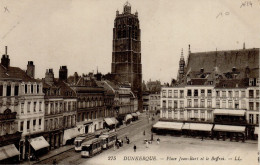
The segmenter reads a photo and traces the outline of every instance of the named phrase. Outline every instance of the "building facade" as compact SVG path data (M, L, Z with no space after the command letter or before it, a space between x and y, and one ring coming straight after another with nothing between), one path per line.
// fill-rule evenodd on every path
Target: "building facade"
M116 82L127 83L127 82L131 84L131 88L134 93L138 98L138 102L139 110L142 110L142 75L141 52L141 32L139 24L138 13L131 14L131 5L127 2L124 6L124 11L120 15L118 10L116 13L116 17L114 21L113 36L113 41L112 64L112 74Z

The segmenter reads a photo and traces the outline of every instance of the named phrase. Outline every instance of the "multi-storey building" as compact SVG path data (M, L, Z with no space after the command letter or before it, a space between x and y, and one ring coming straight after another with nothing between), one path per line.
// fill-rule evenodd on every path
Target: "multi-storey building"
M46 138L50 145L49 149L60 147L63 143L64 145L68 139L62 135L66 134L67 130L76 126L76 108L77 100L75 92L63 81L66 81L66 75L64 78L63 75L64 67L67 72L66 66L62 66L59 72L59 79L54 79L54 74L52 69L47 69L44 81L43 79L44 86L43 90L45 94L45 125L44 129ZM70 135L70 139L71 138L79 134Z
M19 142L14 142L19 151L19 160L27 158L28 152L33 151L37 152L50 144L46 143L40 147L36 147L37 143L37 139L42 139L43 141L47 141L42 137L42 133L44 129L44 94L42 91L43 83L34 79L34 66L32 61L28 62L27 68L27 72L17 67L10 67L10 60L7 54L7 47L6 49L6 54L2 56L1 63L1 82L0 93L3 98L1 101L1 113L5 112L7 121L7 125L3 126L4 134L8 133L9 140L11 143L13 139L18 140L17 131L21 132L22 135Z
M159 98L161 98L161 94L160 93L156 93L152 94L152 92L149 96L149 110L152 112L156 112L160 110L160 103L161 99Z
M111 72L116 82L126 83L127 82L131 84L131 88L134 93L138 99L138 104L139 108L138 109L142 111L142 75L141 52L141 31L139 25L138 13L132 14L131 11L131 6L128 2L124 4L124 10L121 15L118 10L116 13L116 17L114 21L113 36L113 42L112 65L112 70Z
M241 49L243 50L222 51L199 53L191 53L189 49L188 65L185 67L184 59L182 54L180 65L178 79L177 83L172 86L163 87L161 91L161 119L174 120L187 122L208 123L212 123L217 125L215 129L220 132L231 131L229 135L232 139L232 135L239 136L235 133L239 132L244 134L249 138L253 138L254 134L258 134L259 118L259 49Z

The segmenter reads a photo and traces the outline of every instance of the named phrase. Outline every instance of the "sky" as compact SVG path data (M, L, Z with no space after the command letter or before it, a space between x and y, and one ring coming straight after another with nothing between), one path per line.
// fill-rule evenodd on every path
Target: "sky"
M12 1L0 0L0 55L4 54L5 50L5 46L8 46L8 51L11 61L11 66L16 66L26 70L27 61L34 61L36 69L36 78L43 78L47 68L53 68L55 77L58 77L58 71L60 66L67 65L70 75L77 71L79 75L97 70L105 74L111 72L112 52L112 40L114 21L117 9L122 14L123 6L126 0L29 0ZM235 0L221 0L217 1L205 0L127 0L132 6L132 13L138 10L141 32L141 44L143 80L159 80L162 82L170 82L171 78L177 78L178 64L182 48L183 48L185 58L187 58L189 43L191 46L191 52L200 52L220 50L242 49L244 41L247 48L260 48L260 0L245 1Z

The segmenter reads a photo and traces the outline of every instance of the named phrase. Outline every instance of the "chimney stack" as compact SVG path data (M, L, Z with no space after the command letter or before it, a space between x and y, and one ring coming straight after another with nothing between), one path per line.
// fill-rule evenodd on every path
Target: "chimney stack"
M54 83L54 76L53 69L47 69L45 75L45 83L50 84L48 85L53 85Z
M68 73L68 71L67 66L60 66L59 73L59 80L66 81L67 81Z
M28 76L32 77L30 78L35 78L35 64L34 66L33 61L28 61L27 68L26 72Z
M5 53L6 54L2 55L1 61L2 67L3 65L6 69L10 66L10 62L9 55L7 53L7 46L5 46Z

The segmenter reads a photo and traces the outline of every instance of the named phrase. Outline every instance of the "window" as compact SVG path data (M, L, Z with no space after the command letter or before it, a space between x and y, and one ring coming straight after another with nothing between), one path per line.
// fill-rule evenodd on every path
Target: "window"
M39 102L39 111L41 112L42 111L42 107L40 106L42 106L42 102Z
M166 97L166 90L163 90L162 93L162 97Z
M226 91L222 91L222 97L226 97Z
M27 105L27 113L30 113L30 106L31 102L28 102Z
M174 111L174 119L178 119L178 111Z
M184 98L184 91L182 90L180 90L180 98Z
M259 98L259 90L256 90L256 98Z
M22 120L20 123L20 131L23 132L23 130L24 122Z
M201 111L200 119L201 117L201 119L205 119L205 112L203 111Z
M228 108L232 108L233 107L232 104L232 100L229 100L228 103Z
M191 117L191 111L187 111L187 118L190 119Z
M36 102L34 102L33 107L34 112L36 112Z
M48 109L48 102L46 102L45 105L45 114L49 114Z
M6 97L7 96L11 96L11 85L7 85Z
M191 107L192 107L192 100L190 99L188 99L188 105L186 106Z
M216 91L216 97L220 97L220 91Z
M201 96L203 96L204 98L205 94L205 90L203 89L201 89Z
M21 112L23 115L24 111L24 103L21 103Z
M16 84L15 89L14 95L17 96L18 96L19 92L19 86L17 85Z
M203 99L201 99L201 104L200 105L203 109L205 106L205 100Z
M28 120L27 123L27 130L31 129L30 128L30 120Z
M216 100L216 108L220 108L220 101L218 100Z
M27 90L27 84L25 84L25 93L26 95L28 91Z
M254 110L254 103L253 102L249 102L249 110Z
M194 107L196 107L197 109L198 105L198 99L194 99Z
M235 91L235 97L237 97L238 99L239 95L239 91Z
M226 108L226 100L222 100L222 108Z
M192 90L189 89L187 92L187 96L192 96Z
M238 109L239 109L239 101L235 101L235 108Z
M35 85L31 84L31 93L34 93L34 86Z
M39 119L39 129L41 129L41 123L42 119Z
M180 101L180 108L184 108L184 101Z
M228 95L230 99L231 98L234 97L232 95L232 91L228 91Z
M172 95L172 90L168 90L168 97L170 97L171 99Z
M259 102L256 102L256 110L259 111Z
M37 83L37 93L39 93L39 85Z
M168 118L172 118L172 110L168 110Z
M244 98L246 97L245 92L246 91L241 91L241 97Z
M241 107L242 109L246 109L246 101L245 100L241 100Z
M184 119L184 112L182 111L180 111L180 119Z
M55 102L55 113L59 113L59 111L58 102Z
M178 96L178 90L174 90L174 98L177 98Z
M194 118L198 118L198 111L196 109L194 112Z
M196 88L194 91L194 96L198 96L198 90Z
M209 98L209 100L207 100L207 107L210 108L212 107L212 102Z
M166 108L166 100L163 100L163 108Z
M259 124L259 114L256 114L256 124Z
M174 108L178 108L178 101L176 100L174 100Z
M56 113L54 111L54 103L52 102L50 102L50 110L51 114L52 114Z
M249 98L254 98L254 91L253 90L249 90Z
M62 102L60 102L59 108L60 112L62 112L62 108L63 108Z
M36 120L33 120L33 130L35 130L36 122Z
M210 120L212 119L212 113L213 112L209 111L207 113L207 119Z
M207 96L210 97L212 96L212 90L207 90Z
M168 100L168 108L172 108L172 100Z
M249 123L252 124L253 124L254 121L253 114L249 114Z

